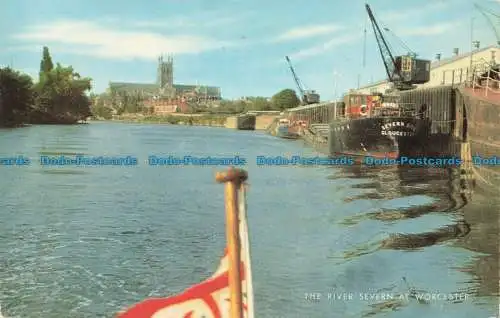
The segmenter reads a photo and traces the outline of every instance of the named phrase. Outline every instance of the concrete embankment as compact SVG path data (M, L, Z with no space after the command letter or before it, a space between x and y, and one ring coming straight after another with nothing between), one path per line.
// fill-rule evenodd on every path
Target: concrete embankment
M328 134L329 128L328 124L313 124L308 128L301 130L301 135L303 140L308 144L313 147L319 152L324 154L329 155Z
M224 127L226 122L227 115L198 114L186 114L164 115L160 116L156 115L146 115L128 114L124 116L115 116L111 121L116 121L134 123L162 124L183 125L203 126Z
M267 133L274 136L276 135L276 131L278 126L279 120L279 118L275 118L265 130L266 132Z
M272 125L274 121L278 119L279 116L273 115L257 115L256 120L255 126L255 130L267 130Z
M225 124L226 129L227 128L243 130L255 130L256 124L256 116L254 115L243 114L241 115L227 117Z

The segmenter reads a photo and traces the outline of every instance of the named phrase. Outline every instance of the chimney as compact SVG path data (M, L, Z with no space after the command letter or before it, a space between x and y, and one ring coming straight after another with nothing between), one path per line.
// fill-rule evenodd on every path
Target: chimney
M480 45L480 41L473 41L473 46L475 49L479 49Z
M459 48L454 48L453 50L453 54L456 56L458 56L459 52Z
M437 53L439 54L436 54L436 60L439 61L441 60L441 53Z

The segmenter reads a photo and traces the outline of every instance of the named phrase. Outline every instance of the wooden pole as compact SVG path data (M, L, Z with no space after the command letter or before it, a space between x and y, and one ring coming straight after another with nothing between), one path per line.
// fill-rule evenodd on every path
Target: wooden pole
M228 252L229 266L228 270L230 295L230 318L243 318L242 293L241 274L240 270L241 258L241 246L239 230L238 195L238 191L242 183L247 179L247 174L245 170L231 168L226 172L221 172L216 174L216 181L220 183L225 183L225 199L226 221L226 231Z

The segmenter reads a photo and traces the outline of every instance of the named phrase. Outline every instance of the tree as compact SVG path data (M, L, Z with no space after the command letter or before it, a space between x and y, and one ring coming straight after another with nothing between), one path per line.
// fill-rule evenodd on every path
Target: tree
M112 112L111 108L107 107L106 108L105 101L106 96L103 94L103 95L95 97L92 100L91 110L92 116L96 118L111 119L112 117Z
M65 67L58 63L54 66L48 47L44 47L40 66L39 79L37 83L33 84L32 78L9 68L0 68L0 125L14 125L26 122L37 124L71 124L91 116L91 98L87 95L91 88L91 79L83 77L70 66Z
M33 83L31 77L29 76L13 70L7 67L8 68L0 68L0 125L13 125L22 122L30 108L33 98L32 90L31 90Z
M123 109L125 113L137 113L142 111L143 105L143 101L144 99L140 93L141 92L134 92L130 94L126 94L125 98L122 100L123 104Z
M220 102L220 105L218 109L218 112L223 113L229 113L234 114L244 112L247 108L247 103L241 100L232 101L228 100L224 100Z
M271 102L273 109L280 110L282 110L299 106L301 101L300 100L297 96L296 92L294 90L290 89L284 89L277 93L271 98Z
M257 97L253 99L252 103L253 103L252 107L254 110L261 111L268 111L272 109L272 106L270 102L264 97Z
M34 86L35 102L38 117L35 121L47 121L51 123L71 123L88 117L91 113L90 107L91 103L90 98L86 95L91 88L91 79L83 77L70 66L65 67L58 63L54 67L47 47L44 47L43 56L41 62L39 82Z
M54 67L50 53L48 47L44 46L43 48L42 59L40 64L39 81L43 81L43 79L44 75L52 71L53 67Z

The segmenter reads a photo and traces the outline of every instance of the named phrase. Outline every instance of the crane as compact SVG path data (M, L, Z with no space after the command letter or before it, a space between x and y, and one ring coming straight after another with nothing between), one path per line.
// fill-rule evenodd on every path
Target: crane
M391 51L387 42L377 22L369 5L365 4L366 9L373 29L378 46L385 68L388 77L388 81L394 84L395 89L400 90L406 90L414 88L414 84L422 84L428 82L430 78L430 61L426 60L416 59L415 54L412 52L403 56L394 56Z
M284 56L288 64L293 77L300 94L303 106L304 105L312 104L317 103L319 103L320 97L314 90L305 90L303 85L299 78L298 77L294 69L288 56Z
M500 35L495 25L489 15L494 16L497 20L497 25L500 18L500 15L497 14L475 3L474 5L477 10L483 15L495 34L497 41L497 45L500 45Z

